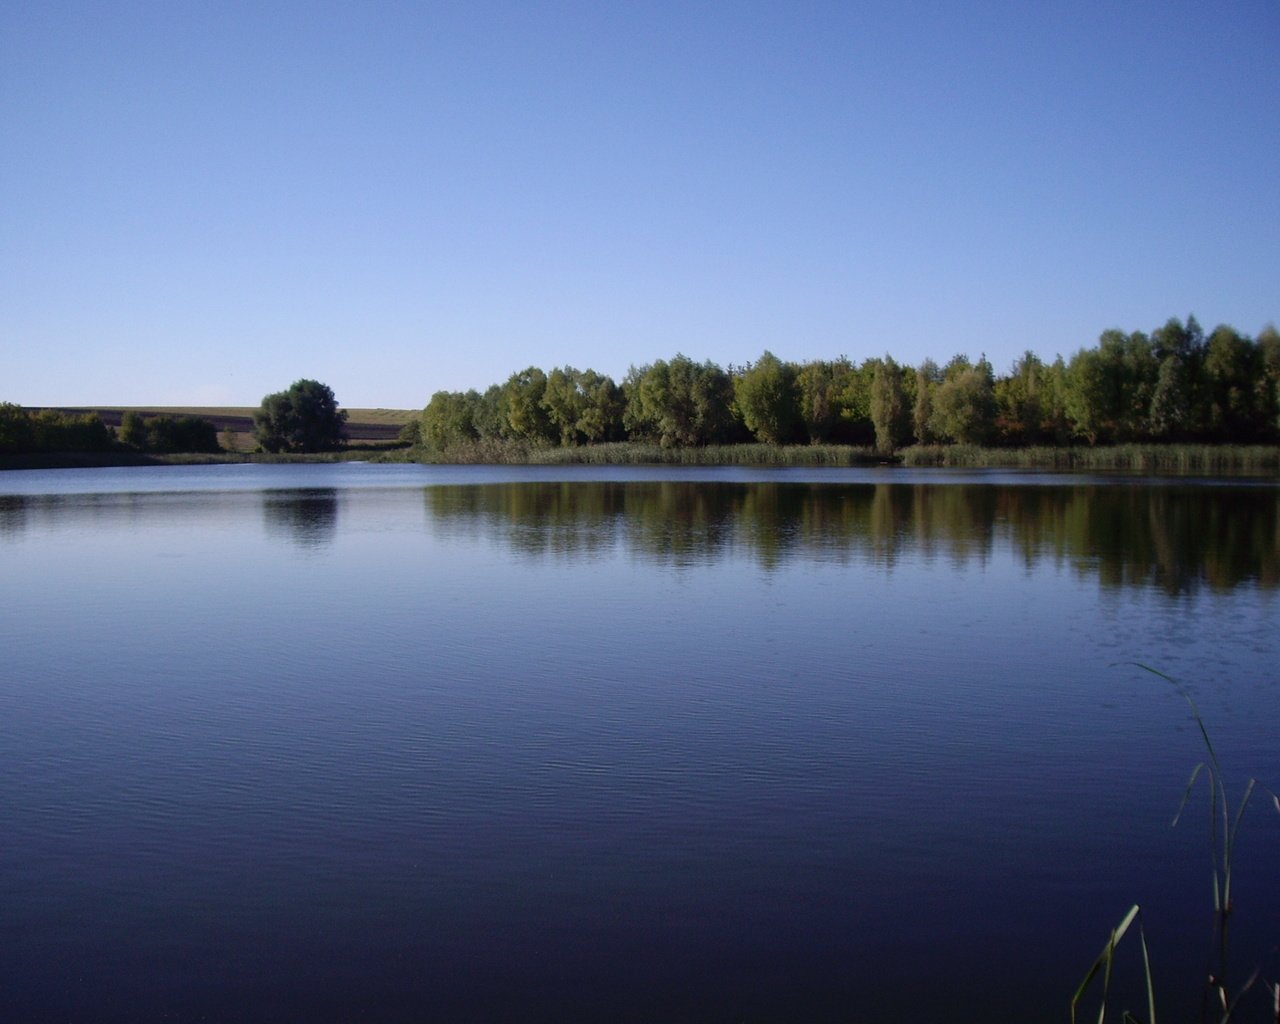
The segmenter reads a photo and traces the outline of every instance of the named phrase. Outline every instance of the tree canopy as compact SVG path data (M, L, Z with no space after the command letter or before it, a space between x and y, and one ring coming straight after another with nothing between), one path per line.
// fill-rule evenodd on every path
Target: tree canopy
M766 350L755 363L724 368L681 355L630 369L620 387L605 375L568 366L545 371L532 366L481 393L436 393L422 418L422 441L438 449L456 442L516 440L537 445L582 445L614 440L652 441L667 446L696 446L752 440L768 443L835 443L870 446L887 453L910 444L958 443L1006 446L1164 441L1254 444L1280 441L1280 334L1269 325L1254 340L1224 325L1207 335L1192 316L1185 323L1175 317L1149 333L1104 330L1095 346L1047 362L1028 349L1004 374L997 374L985 357L954 356L943 369L927 358L917 367L901 366L888 354L856 364L847 358L791 363Z
M270 452L314 452L331 450L340 446L345 439L346 410L340 410L332 390L318 381L302 379L292 384L288 390L264 396L260 408L253 414L255 438L264 450Z

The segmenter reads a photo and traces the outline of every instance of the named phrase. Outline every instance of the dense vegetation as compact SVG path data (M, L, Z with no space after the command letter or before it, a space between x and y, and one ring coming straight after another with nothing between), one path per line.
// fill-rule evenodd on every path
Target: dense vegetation
M302 379L295 382L285 391L264 396L260 407L253 415L255 438L264 451L273 453L284 452L310 453L334 450L345 441L346 410L340 410L332 389L316 380Z
M9 403L0 403L0 455L38 455L132 453L215 453L221 451L215 426L209 420L194 416L143 415L131 409L123 414L119 431L113 430L98 412L65 412L52 409L28 410Z
M37 411L29 411L11 403L0 403L0 454L37 454L71 452L108 452L116 445L115 436L97 413L67 414L48 409Z
M125 411L118 435L120 442L139 451L159 453L215 453L221 451L216 426L210 421L201 417L191 416L174 417L165 415L147 417L136 411Z
M1255 340L1223 325L1206 336L1193 316L1185 324L1175 318L1150 333L1106 330L1096 346L1047 363L1029 350L999 377L985 357L954 356L944 367L928 360L916 368L902 367L890 356L870 358L857 366L846 357L797 364L782 361L767 350L756 362L726 369L681 355L630 370L621 384L593 370L527 368L482 392L435 392L422 414L417 440L432 453L452 458L549 447L575 447L624 440L675 449L744 443L863 446L885 455L909 445L990 446L1003 447L1180 443L1266 445L1280 440L1280 333L1268 325Z

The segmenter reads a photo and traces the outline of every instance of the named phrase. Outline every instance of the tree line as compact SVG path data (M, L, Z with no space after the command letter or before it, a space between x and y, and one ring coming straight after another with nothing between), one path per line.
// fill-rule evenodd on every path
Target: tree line
M214 423L196 416L144 415L132 410L124 412L119 432L108 426L97 412L71 413L50 409L28 410L10 403L0 403L0 454L103 453L124 449L146 453L208 453L221 451Z
M958 355L942 366L929 359L916 367L902 366L888 354L855 364L846 357L798 363L783 361L766 350L754 363L724 368L680 355L629 370L621 385L594 370L526 368L484 391L435 392L417 424L419 440L437 451L472 442L509 441L568 446L627 440L655 441L665 446L696 446L754 441L775 444L821 443L866 446L887 453L912 444L964 444L1010 446L1147 442L1272 443L1280 439L1280 334L1270 325L1254 340L1223 324L1207 335L1192 316L1185 324L1175 317L1150 333L1106 330L1096 346L1048 363L1029 350L999 376L987 359Z
M101 453L124 450L141 454L221 453L216 425L206 418L190 415L144 414L132 409L123 413L118 431L108 426L98 412L72 413L52 409L28 410L11 403L0 403L0 454ZM298 380L287 390L267 395L253 415L254 439L265 452L316 452L337 449L345 440L346 411L340 409L331 388L314 380Z

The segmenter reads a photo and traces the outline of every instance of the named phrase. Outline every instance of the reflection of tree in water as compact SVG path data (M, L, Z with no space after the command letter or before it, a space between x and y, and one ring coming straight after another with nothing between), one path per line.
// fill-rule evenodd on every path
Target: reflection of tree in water
M27 499L20 495L0 495L0 537L7 540L19 537L26 530L26 505Z
M844 484L725 484L668 482L526 483L426 488L427 517L444 536L487 536L515 553L532 556L589 557L619 546L661 564L687 566L744 553L768 570L796 559L892 567L902 556L949 559L957 565L987 564L997 544L1007 545L1031 569L1045 559L1097 577L1106 586L1156 586L1173 595L1204 585L1223 590L1248 579L1270 588L1280 584L1280 528L1275 490L1264 488L1099 485L1047 486Z
M272 536L285 536L303 548L320 548L332 542L337 529L338 493L335 489L310 489L306 490L270 490L263 492L263 511L268 534Z

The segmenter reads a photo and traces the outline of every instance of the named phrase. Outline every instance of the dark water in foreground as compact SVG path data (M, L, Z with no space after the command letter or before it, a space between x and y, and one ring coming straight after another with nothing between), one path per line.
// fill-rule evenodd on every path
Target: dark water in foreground
M1065 1020L1069 996L1125 909L1142 902L1165 1017L1194 1019L1209 930L1209 848L1204 791L1176 830L1169 823L1203 748L1185 703L1166 683L1121 662L1142 661L1184 679L1204 714L1235 793L1251 774L1280 787L1280 516L1275 485L868 471L426 469L422 467L286 466L0 473L0 1020L774 1021ZM1259 799L1245 818L1237 859L1235 959L1280 975L1280 816Z

